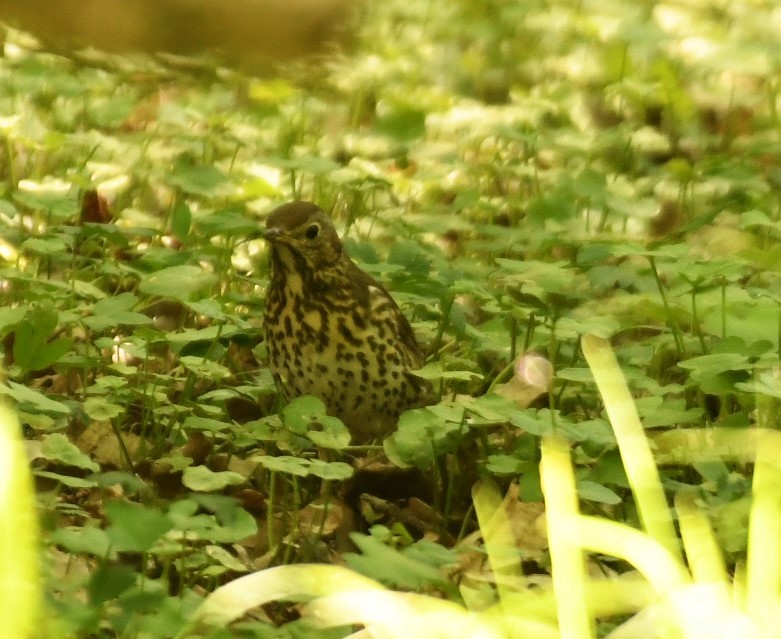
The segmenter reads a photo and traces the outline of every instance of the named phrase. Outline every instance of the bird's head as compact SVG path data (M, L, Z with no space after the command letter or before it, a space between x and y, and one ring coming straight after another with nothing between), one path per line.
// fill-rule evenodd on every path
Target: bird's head
M303 201L295 201L280 206L270 213L267 219L264 237L271 245L272 255L291 269L298 270L303 266L315 271L335 265L342 257L343 250L337 233L329 217L315 204Z

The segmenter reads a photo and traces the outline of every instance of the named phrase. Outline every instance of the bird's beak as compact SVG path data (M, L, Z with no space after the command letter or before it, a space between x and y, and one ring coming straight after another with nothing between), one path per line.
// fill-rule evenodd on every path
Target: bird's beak
M278 241L285 233L279 228L277 227L267 228L263 235L264 239L270 242Z

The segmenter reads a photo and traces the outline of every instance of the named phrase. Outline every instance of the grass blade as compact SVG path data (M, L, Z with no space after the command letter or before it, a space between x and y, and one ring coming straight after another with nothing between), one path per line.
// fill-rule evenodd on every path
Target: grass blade
M633 492L643 528L671 553L682 561L680 548L656 465L633 400L608 341L594 335L585 335L582 339L582 350L595 378L616 437L628 480Z

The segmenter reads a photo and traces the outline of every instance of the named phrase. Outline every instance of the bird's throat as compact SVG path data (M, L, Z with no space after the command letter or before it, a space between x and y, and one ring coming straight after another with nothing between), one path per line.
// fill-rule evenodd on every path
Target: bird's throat
M275 275L284 279L284 288L288 289L295 295L299 296L303 294L303 280L299 270L299 266L296 261L296 256L292 250L288 247L283 245L278 245L273 248L274 252L272 258Z

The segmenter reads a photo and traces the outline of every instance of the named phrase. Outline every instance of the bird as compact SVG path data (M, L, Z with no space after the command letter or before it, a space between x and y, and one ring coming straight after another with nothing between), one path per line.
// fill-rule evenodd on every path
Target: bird
M270 247L270 274L264 313L264 338L267 348L269 365L282 399L286 402L303 395L314 395L323 401L328 415L339 418L350 431L352 445L362 445L382 438L395 430L401 411L421 405L431 392L426 381L410 373L424 365L424 356L410 324L386 288L356 265L346 253L332 221L320 207L309 201L293 201L280 206L268 214L264 236Z

